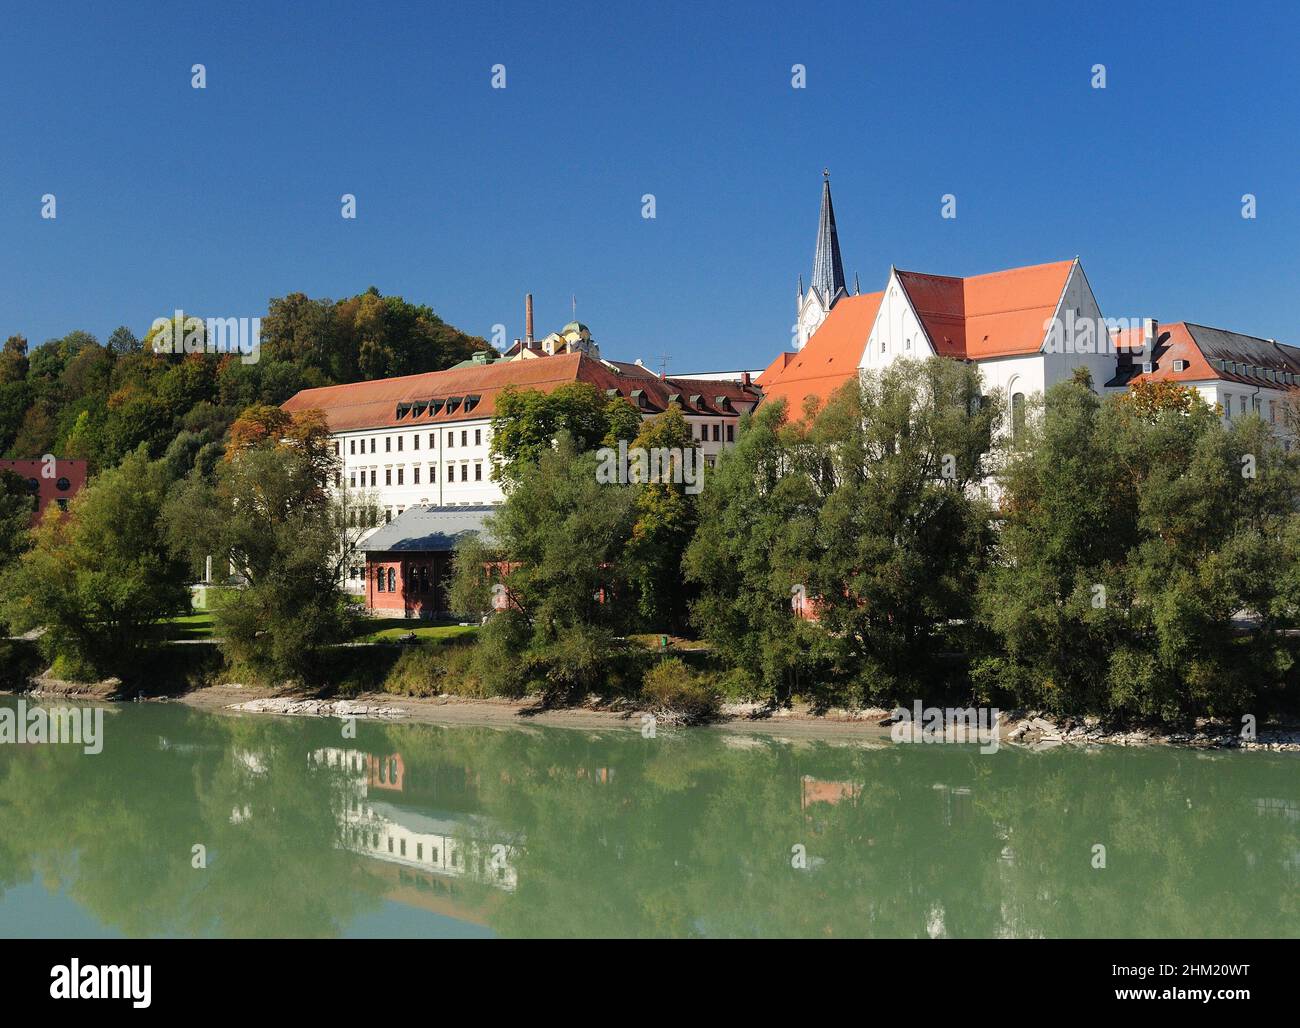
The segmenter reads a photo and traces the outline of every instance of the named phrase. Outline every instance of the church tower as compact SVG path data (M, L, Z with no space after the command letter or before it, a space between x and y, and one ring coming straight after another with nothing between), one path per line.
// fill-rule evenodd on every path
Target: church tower
M801 349L836 304L847 292L829 183L829 171L824 169L824 176L819 223L810 286L805 294L800 275L796 314L796 349Z

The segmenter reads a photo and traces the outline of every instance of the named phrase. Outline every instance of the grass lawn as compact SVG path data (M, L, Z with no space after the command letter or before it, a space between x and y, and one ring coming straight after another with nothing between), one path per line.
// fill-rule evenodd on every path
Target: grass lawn
M171 618L162 622L163 637L167 639L178 640L212 639L213 635L213 621L211 613L207 611L196 611L190 614Z
M478 626L446 623L432 623L424 621L396 618L384 619L367 619L362 623L361 632L354 641L363 642L395 642L412 633L421 643L441 643L451 639L475 634Z

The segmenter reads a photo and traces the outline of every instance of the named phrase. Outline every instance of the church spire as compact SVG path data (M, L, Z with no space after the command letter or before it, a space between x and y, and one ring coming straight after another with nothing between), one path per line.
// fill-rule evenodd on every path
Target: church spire
M829 172L826 168L824 175L819 225L810 285L821 293L824 302L830 303L841 290L846 290L844 274L829 183Z

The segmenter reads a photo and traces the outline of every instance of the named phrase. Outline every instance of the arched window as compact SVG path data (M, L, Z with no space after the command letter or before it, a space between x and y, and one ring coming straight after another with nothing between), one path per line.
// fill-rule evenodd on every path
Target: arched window
M388 591L392 592L396 592L396 569L390 566L387 570L387 575Z
M1013 440L1018 440L1023 432L1025 419L1025 400L1023 392L1015 392L1011 398L1011 412Z

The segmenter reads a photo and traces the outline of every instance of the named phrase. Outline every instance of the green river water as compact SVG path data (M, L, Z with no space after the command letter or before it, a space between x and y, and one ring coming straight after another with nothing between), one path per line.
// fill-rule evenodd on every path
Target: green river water
M295 937L778 936L852 937L1300 936L1300 756L1283 754L1186 751L1168 748L980 752L977 746L891 744L887 739L814 741L716 730L663 731L649 740L634 729L485 728L359 723L351 739L337 720L208 714L173 703L108 706L101 754L72 745L0 745L0 937L285 936Z

